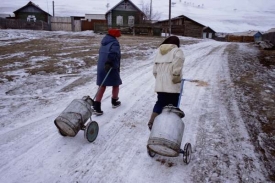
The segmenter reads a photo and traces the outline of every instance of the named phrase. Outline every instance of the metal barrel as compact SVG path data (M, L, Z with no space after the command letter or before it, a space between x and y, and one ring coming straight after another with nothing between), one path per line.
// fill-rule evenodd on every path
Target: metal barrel
M172 106L167 106L163 109L162 113L155 118L153 126L148 140L147 147L149 150L161 155L166 156L173 157L178 156L180 152L180 148L182 140L184 129L184 124L181 118L185 114L177 108Z
M91 106L92 102L90 97L85 96L81 99L76 99L71 102L68 106L54 121L55 124L57 128L68 136L74 137L78 133L80 129L82 129L86 121L90 118L92 114L92 110Z

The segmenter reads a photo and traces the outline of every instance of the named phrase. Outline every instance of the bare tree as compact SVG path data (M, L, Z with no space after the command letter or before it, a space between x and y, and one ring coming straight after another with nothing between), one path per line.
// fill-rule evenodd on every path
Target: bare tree
M154 9L152 7L152 0L149 2L151 3L146 3L142 0L141 0L139 5L141 5L141 9L145 15L145 17L146 15L145 20L154 21L159 20L161 17L161 13L156 11L154 11Z

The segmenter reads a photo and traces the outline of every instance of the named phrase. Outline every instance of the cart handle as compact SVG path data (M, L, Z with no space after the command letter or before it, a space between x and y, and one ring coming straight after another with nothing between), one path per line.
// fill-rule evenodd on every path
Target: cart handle
M180 95L179 96L177 108L179 108L182 94L183 92L184 81L188 81L192 82L195 80L189 79L182 79L181 82Z
M108 76L113 68L111 67L105 77L101 84L98 88L98 89L93 99L94 101L96 97L99 91L99 90L103 85Z

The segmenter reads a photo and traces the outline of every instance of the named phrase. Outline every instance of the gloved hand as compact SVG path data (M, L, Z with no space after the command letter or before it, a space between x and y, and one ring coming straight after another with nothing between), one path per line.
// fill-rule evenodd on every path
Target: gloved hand
M181 83L181 76L179 76L173 75L172 80L172 81L174 84Z
M112 67L114 65L109 61L108 60L105 64L104 68L107 73Z

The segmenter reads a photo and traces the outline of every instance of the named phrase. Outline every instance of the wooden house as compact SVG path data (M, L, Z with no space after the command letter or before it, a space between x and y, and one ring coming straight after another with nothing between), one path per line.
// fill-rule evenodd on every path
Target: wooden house
M106 12L105 16L107 23L107 24L102 23L104 22L95 23L94 26L94 32L97 33L106 33L109 28L118 28L121 30L122 34L143 35L154 36L160 36L161 34L162 29L158 26L154 25L150 23L149 24L145 22L146 15L133 3L129 0L121 0L120 2L108 11Z
M32 22L43 21L49 23L51 15L43 10L37 5L30 1L27 5L24 6L13 12L15 15L15 19L28 20L26 21Z
M125 27L129 27L133 26L137 24L142 24L144 20L145 16L145 14L133 3L129 0L122 0L116 5L108 11L107 11L105 15L107 20L107 23L109 27L119 27L117 26Z
M180 36L184 36L198 38L207 38L214 39L215 37L215 31L209 27L197 22L194 20L190 18L183 15L182 15L172 18L171 19L171 34L177 35ZM165 29L163 31L167 32L169 28L169 19L165 20L164 20L156 22L155 24L160 25Z
M261 41L262 39L262 33L258 31L247 31L245 32L240 32L228 34L226 37L226 40L229 42L254 42Z
M262 37L264 41L270 41L274 46L275 44L275 28L271 28L273 29L270 29L266 32L264 33Z
M15 17L6 17L5 19L1 18L0 19L0 27L3 29L21 29L40 30L50 30L50 17L52 16L43 10L37 5L36 5L30 1L28 4L19 9L15 11L14 12Z

